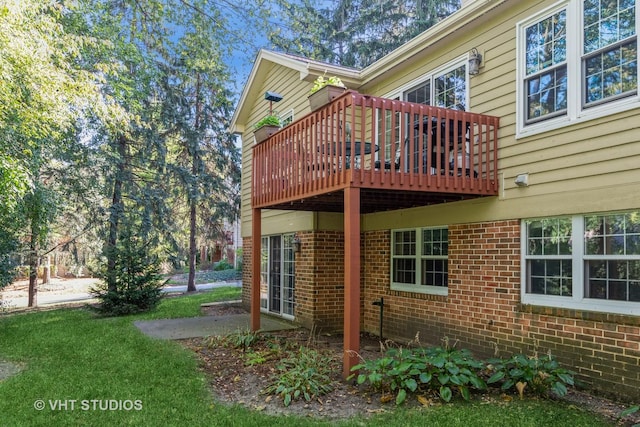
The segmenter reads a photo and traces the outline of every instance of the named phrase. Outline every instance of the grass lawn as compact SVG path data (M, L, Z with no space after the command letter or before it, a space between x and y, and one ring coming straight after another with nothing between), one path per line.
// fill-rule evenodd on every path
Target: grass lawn
M133 320L191 316L198 316L200 303L226 299L238 299L239 288L220 288L210 292L164 300L156 312L121 318L97 318L89 311L82 309L63 309L0 317L0 358L21 364L24 369L20 374L0 382L0 426L266 426L413 426L532 426L606 426L605 422L578 408L545 401L528 400L497 404L465 403L459 402L421 411L397 409L394 413L378 415L368 420L352 419L339 424L292 417L273 417L237 406L229 407L217 403L209 391L206 380L198 369L198 362L192 353L174 342L154 339L145 336L132 325ZM35 409L42 401L44 409ZM66 408L57 405L66 402Z

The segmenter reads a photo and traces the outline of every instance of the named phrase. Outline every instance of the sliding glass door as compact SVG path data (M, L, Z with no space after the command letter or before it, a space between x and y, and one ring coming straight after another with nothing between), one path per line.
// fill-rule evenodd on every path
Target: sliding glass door
M262 237L261 277L261 309L288 318L293 318L295 306L295 262L293 244L293 234Z

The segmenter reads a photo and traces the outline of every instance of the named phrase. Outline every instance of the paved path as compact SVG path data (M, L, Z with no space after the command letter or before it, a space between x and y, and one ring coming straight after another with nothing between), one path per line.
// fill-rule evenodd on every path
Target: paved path
M90 293L86 292L62 293L41 291L36 294L36 305L41 307L62 304L85 302L87 303L96 301ZM196 285L197 292L221 287L242 287L242 281L223 281ZM25 296L12 296L8 294L3 298L10 309L23 308L27 307L29 299ZM179 286L167 286L163 288L163 292L168 293L179 293L186 292L187 285Z
M164 339L178 339L224 335L235 332L249 330L250 322L250 314L231 314L233 315L215 316L205 316L192 318L166 319L143 321L135 321L134 325L144 333L149 336ZM261 315L261 326L260 330L266 332L297 328L297 326L289 322L266 315Z

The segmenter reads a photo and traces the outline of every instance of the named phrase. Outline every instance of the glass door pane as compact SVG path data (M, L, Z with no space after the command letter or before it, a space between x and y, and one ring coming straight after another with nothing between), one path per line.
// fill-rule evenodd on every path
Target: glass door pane
M268 299L269 277L269 238L265 237L261 237L261 263L260 294L260 305L261 309L268 309Z
M292 234L284 235L283 256L283 266L282 309L282 314L293 316L294 314L295 300L294 296L295 280L295 258L293 245L294 235Z
M280 314L281 310L281 301L282 267L282 240L281 236L270 236L269 261L269 311Z

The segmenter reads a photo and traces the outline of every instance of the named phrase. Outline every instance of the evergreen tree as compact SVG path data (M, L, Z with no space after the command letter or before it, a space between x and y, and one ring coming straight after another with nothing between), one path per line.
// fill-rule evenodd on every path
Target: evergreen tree
M276 0L277 6L275 11L285 23L269 34L269 39L275 48L285 52L344 66L363 68L384 56L454 12L460 7L460 0L416 0L412 1L348 0L337 0L328 7L317 9L315 3L309 0L290 2L286 0Z

